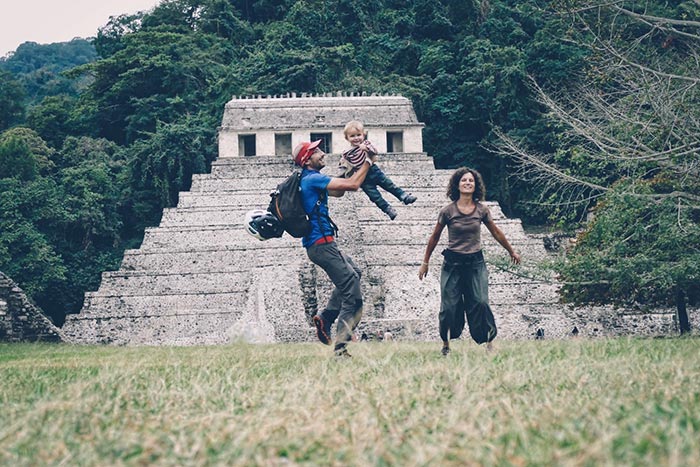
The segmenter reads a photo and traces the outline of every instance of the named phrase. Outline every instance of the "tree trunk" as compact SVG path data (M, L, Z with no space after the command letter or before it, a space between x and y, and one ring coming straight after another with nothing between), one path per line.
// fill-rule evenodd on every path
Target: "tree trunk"
M677 318L679 326L681 336L690 332L690 325L686 305L686 296L684 291L680 287L676 291L676 296Z

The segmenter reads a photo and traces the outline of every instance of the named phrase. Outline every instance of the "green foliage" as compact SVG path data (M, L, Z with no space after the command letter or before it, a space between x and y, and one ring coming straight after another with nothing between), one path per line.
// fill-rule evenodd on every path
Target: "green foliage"
M697 302L700 297L700 229L697 210L684 207L677 199L670 197L661 202L650 203L646 196L666 190L655 180L635 187L635 194L629 194L629 181L622 182L598 204L594 213L595 219L579 237L575 248L559 267L562 278L571 283L563 288L564 296L572 301L605 303L622 301L646 304L673 304L678 289L688 292L691 302Z
M573 221L594 204L594 217L558 270L565 281L564 296L573 301L650 305L675 303L682 314L687 300L698 304L699 269L700 213L699 157L697 149L700 145L698 71L697 51L700 45L700 8L694 7L695 14L679 19L674 4L655 4L652 9L647 2L621 2L590 7L592 3L582 0L567 4L572 23L566 34L572 40L589 48L585 80L563 90L536 89L555 135L546 154L533 148L532 140L513 144L514 139L502 135L504 152L522 163L522 174L541 188L541 198L555 208L549 214L563 213L563 220Z
M0 178L17 178L21 180L31 180L35 178L38 172L37 161L33 156L27 143L17 136L11 136L4 138L0 144Z
M89 90L90 100L94 101L92 117L100 135L121 144L130 144L146 134L155 131L157 121L174 122L181 114L196 113L200 107L211 101L210 87L226 76L224 64L231 59L231 49L221 38L195 33L190 34L145 30L137 34L126 35L119 40L119 50L112 55L96 62L89 67L95 78Z
M24 106L25 92L23 86L15 79L11 73L0 69L0 131L7 129L13 124L21 121L24 113Z
M33 181L25 182L17 178L0 179L0 258L0 269L19 283L28 294L36 299L43 296L56 284L65 280L66 269L60 256L45 234L39 228L52 224L52 219L61 215L62 209L57 203L61 198L60 190L52 181L42 178Z
M94 61L97 56L95 49L88 40L77 38L67 42L42 45L32 42L26 42L22 44L8 57L0 59L0 70L6 70L12 73L25 89L30 105L40 102L44 97L63 94L76 95L85 87L86 81L79 79L75 79L63 73L77 66Z
M0 134L0 178L8 178L13 177L23 180L33 180L38 174L46 174L54 167L50 159L54 152L36 132L26 127L15 127Z
M130 188L131 192L129 198L125 200L126 208L133 213L133 218L139 220L130 228L138 230L157 221L164 207L176 204L178 193L189 189L192 174L204 172L215 156L212 143L216 136L215 129L207 118L201 117L184 117L178 122L167 124L161 123L155 132L133 144L129 152Z
M38 133L44 141L54 148L60 148L65 138L72 133L77 133L77 124L73 121L74 111L76 104L76 99L67 95L45 97L40 104L35 106L30 109L27 115L27 125Z
M235 9L231 7L231 3L227 0L213 0L200 11L200 15L198 23L201 32L214 35L225 39L235 47L241 47L247 44L254 39L255 33L251 23L242 19L240 13Z
M66 313L78 311L82 303L83 290L98 285L100 274L103 270L117 266L121 256L121 240L123 225L120 209L123 194L120 188L125 183L126 163L119 159L115 144L102 140L68 138L60 152L52 151L36 133L24 128L15 128L0 135L0 210L0 269L17 281L57 324L62 324Z

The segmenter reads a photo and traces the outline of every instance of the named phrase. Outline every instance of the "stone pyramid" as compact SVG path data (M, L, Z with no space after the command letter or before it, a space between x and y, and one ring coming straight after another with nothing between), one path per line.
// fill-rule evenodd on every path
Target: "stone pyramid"
M178 207L164 210L160 226L147 229L140 249L126 251L119 271L104 273L98 292L87 292L81 313L68 316L62 330L69 341L83 343L166 345L222 344L240 339L255 342L307 341L315 339L310 319L326 301L332 287L325 274L309 261L299 240L288 236L262 242L250 236L242 227L245 211L267 207L270 190L294 169L291 161L285 157L259 156L217 159L210 174L194 175L191 190L180 194ZM428 278L418 281L417 273L428 238L436 222L438 210L448 202L445 192L451 170L437 170L426 153L381 155L379 165L397 184L418 197L417 203L406 207L388 194L384 194L399 213L392 222L360 191L330 201L331 215L340 228L338 243L363 270L364 317L358 331L370 334L388 330L399 339L437 340L437 314L439 310L439 273L444 245L435 249ZM500 329L500 338L529 337L548 315L562 315L555 285L526 279L490 265L490 298ZM506 218L495 201L488 203L495 220L526 261L547 255L541 241L526 236L519 220ZM484 249L489 260L506 253L484 229ZM338 160L330 155L326 172L331 174Z

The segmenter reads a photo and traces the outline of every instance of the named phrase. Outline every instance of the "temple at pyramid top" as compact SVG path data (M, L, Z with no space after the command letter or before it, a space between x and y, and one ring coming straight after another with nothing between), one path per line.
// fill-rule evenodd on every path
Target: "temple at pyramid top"
M340 153L349 146L343 135L344 124L352 120L362 121L369 138L381 153L419 153L423 151L422 136L423 123L419 122L410 100L402 96L380 96L332 95L312 96L291 94L281 97L234 98L226 104L219 133L219 158L246 156L288 156L299 142L319 139L323 141L321 148L328 153Z

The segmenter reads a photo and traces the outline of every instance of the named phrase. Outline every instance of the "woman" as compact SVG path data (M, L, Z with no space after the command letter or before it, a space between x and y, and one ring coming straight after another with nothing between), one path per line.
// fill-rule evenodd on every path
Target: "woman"
M439 330L443 343L442 354L446 355L450 352L449 341L460 336L465 324L465 315L472 338L479 344L486 343L488 349L497 333L494 317L488 302L488 274L481 248L481 222L485 225L493 236L508 252L514 264L519 264L521 259L519 254L515 252L503 233L493 220L487 206L481 202L485 200L485 187L481 175L475 170L463 167L456 170L450 179L446 195L453 201L440 210L437 223L428 241L423 261L418 274L420 281L426 276L431 256L440 239L444 226L448 228L448 248L441 253L445 256L441 274L441 308L439 316Z

